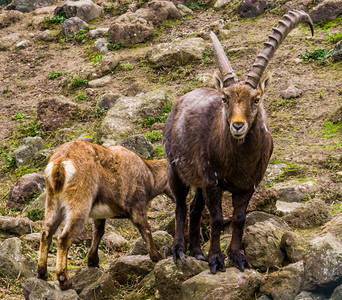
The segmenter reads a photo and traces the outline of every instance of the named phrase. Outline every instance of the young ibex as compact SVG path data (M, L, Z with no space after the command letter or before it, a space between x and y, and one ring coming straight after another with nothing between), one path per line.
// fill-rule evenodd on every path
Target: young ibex
M92 242L88 257L88 266L99 266L98 247L104 232L106 218L130 218L133 223L139 230L146 244L151 259L156 262L162 258L153 241L150 227L147 221L146 208L150 200L163 192L172 197L169 189L167 177L167 163L166 159L148 161L140 159L136 154L120 146L108 148L82 141L76 141L62 144L50 159L45 171L47 194L45 216L39 253L38 268L38 278L47 279L47 261L48 251L53 235L63 219L65 220L65 225L62 233L58 238L56 273L61 289L70 288L70 283L67 271L67 254L73 239L80 233L89 217L94 219Z
M190 254L201 260L205 259L201 249L199 235L201 214L206 203L210 214L211 224L209 259L209 266L212 273L225 270L224 257L220 249L220 233L223 223L221 202L223 190L231 191L233 200L232 239L227 252L231 260L242 270L250 266L242 249L242 237L247 205L255 189L263 177L273 150L273 143L262 102L265 94L270 86L271 78L270 74L262 75L270 59L289 32L301 22L308 23L313 35L313 25L309 16L304 11L289 11L275 28L259 54L246 79L238 81L221 45L214 33L210 33L215 57L220 73L214 75L217 90L209 88L201 88L186 94L176 102L166 122L163 142L168 161L170 187L176 199L176 231L173 244L173 253L174 259L180 258L183 264L186 262L185 255L184 225L186 214L186 197L191 186L197 187L195 196L190 206L189 235Z

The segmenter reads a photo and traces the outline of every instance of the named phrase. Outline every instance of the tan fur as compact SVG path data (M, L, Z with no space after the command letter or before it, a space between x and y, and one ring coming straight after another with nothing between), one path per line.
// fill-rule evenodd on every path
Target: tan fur
M130 218L141 234L146 243L151 260L157 261L162 258L153 241L150 227L147 221L146 208L149 201L159 194L165 193L172 198L167 179L167 164L165 159L153 161L144 161L132 152L120 146L108 148L81 141L75 141L61 145L50 159L46 173L46 183L47 189L46 212L39 254L38 267L38 278L47 279L47 253L52 237L62 220L65 219L65 227L58 239L58 245L56 269L56 274L62 288L69 288L67 269L67 253L72 241L80 232L90 215L96 219L94 223L92 244L88 257L88 266L98 266L98 246L104 232L105 218L110 217L123 217Z

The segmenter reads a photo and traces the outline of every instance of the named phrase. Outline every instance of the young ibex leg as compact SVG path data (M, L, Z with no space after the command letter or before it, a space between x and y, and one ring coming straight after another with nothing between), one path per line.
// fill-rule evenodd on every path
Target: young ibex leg
M56 231L61 222L62 219L56 207L54 207L55 204L50 201L48 196L47 200L47 204L44 223L42 233L40 245L38 262L37 277L40 279L47 280L48 275L47 270L47 266L48 252L52 241L53 235Z
M133 223L138 229L145 243L150 257L152 261L156 262L162 259L163 257L158 251L155 244L153 239L152 236L151 228L147 221L147 218L146 211L137 209L136 208L132 210L131 215L131 219Z
M232 230L232 237L230 245L227 251L228 255L235 265L242 271L246 268L249 268L250 266L244 253L242 249L242 237L246 214L246 210L250 199L253 194L253 191L249 191L244 193L238 194L232 194L233 203L233 207Z
M190 255L194 257L199 260L205 260L203 253L200 246L201 242L200 237L200 222L203 210L205 203L202 193L202 189L197 188L194 198L190 205L189 228Z
M95 219L94 221L93 219L92 232L92 242L88 255L88 266L91 267L99 267L98 247L103 236L105 231L105 225L106 219Z
M67 216L67 222L64 228L62 234L58 238L57 258L56 267L56 275L60 285L60 288L63 290L71 288L71 284L69 281L69 277L67 271L67 254L73 240L80 232L85 225L88 216L88 212L83 211L79 214L73 214L70 211L70 216Z
M174 263L179 257L183 265L186 263L185 254L185 242L184 233L185 221L187 212L186 201L186 197L189 191L189 187L186 187L182 182L174 170L173 171L171 165L169 175L169 184L176 201L175 218L175 234L173 244L172 255L173 253Z
M223 222L221 202L222 198L222 190L218 189L216 185L211 185L206 187L205 192L205 198L207 206L209 211L210 217L211 230L210 235L210 240L209 257L208 261L211 273L215 274L217 270L224 272L225 270L224 260L224 256L221 250L220 245L220 237L221 231L223 227Z

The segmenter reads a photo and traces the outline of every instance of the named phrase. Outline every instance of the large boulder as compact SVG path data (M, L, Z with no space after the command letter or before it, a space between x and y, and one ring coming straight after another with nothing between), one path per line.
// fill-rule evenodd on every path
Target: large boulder
M108 111L107 115L103 121L101 129L102 141L110 140L105 143L106 146L112 144L119 144L123 138L134 133L137 126L141 120L150 117L155 117L161 114L164 110L169 101L166 91L158 90L146 93L142 93L134 97L127 97L123 96L116 100L115 104Z
M306 252L307 251L306 249L308 245L308 243L304 238L294 232L288 231L283 234L281 241L281 248L286 254L290 262L294 263L303 260Z
M338 238L342 238L342 214L340 214L338 215L333 217L329 222L324 225L323 229L323 233L330 233L336 237Z
M341 285L334 289L333 293L330 298L329 300L338 300L342 299L342 283Z
M32 174L27 174L20 178L11 189L9 195L9 199L7 203L7 207L14 208L21 208L30 202L43 192L45 188L45 179L43 175L36 173L30 173Z
M68 19L62 24L62 33L65 35L72 35L76 33L80 30L85 29L88 25L85 21L78 17L72 17Z
M244 299L254 299L256 291L258 290L262 277L262 275L254 270L250 270L248 269L243 272L233 267L227 269L226 272L220 272L214 275L208 270L202 272L186 281L182 285L182 293L183 299L190 300L219 299L239 300Z
M281 267L284 260L284 254L280 247L282 235L284 234L285 230L282 228L275 225L269 221L265 221L263 222L259 222L247 227L244 234L243 239L245 250L246 255L249 262L253 267L265 271L269 268L277 268Z
M310 248L304 260L304 273L305 277L304 282L304 286L305 290L315 290L319 288L331 289L332 290L342 284L342 241L340 238L336 238L329 233L327 235L316 238L310 242Z
M325 0L319 4L315 7L313 9L310 14L310 16L313 22L316 23L323 21L329 20L333 20L342 13L342 0Z
M0 14L0 28L3 28L9 26L22 19L24 15L22 12L16 10L6 11L2 10Z
M7 235L15 235L20 236L26 234L31 233L33 228L34 228L34 223L29 220L28 218L24 218L5 216L0 216L0 233Z
M285 182L279 183L273 186L272 188L278 195L280 201L289 202L300 202L304 200L307 195L311 195L316 194L314 193L318 191L318 187L316 183L312 181L300 181L293 180Z
M122 142L121 145L130 150L134 152L138 155L144 159L146 159L151 158L154 150L152 143L148 141L146 137L144 135L140 134L136 135L125 138Z
M7 7L7 9L12 9L17 10L24 13L26 12L30 12L36 9L41 6L48 5L54 3L55 0L13 0Z
M335 46L332 53L332 56L335 61L342 61L342 40L338 42Z
M182 283L188 279L200 273L208 268L208 262L200 261L192 257L187 257L185 266L178 259L176 264L174 263L173 258L170 257L157 263L154 270L155 279L155 283L161 297L161 298L166 300L171 299L180 299L181 297Z
M290 225L290 226L303 229L311 228L320 226L324 224L330 220L332 216L330 211L325 202L319 199L312 199L304 204L303 206L297 208L282 218Z
M58 15L63 10L67 18L76 17L80 18L81 19L86 22L88 22L94 19L99 17L103 12L102 8L98 5L94 4L91 0L82 0L76 1L68 0L61 5L56 7L55 11L55 15Z
M267 2L266 0L245 0L241 2L241 3L238 10L240 16L243 17L255 17L265 12L265 10L275 5L271 2Z
M300 291L301 289L304 277L304 269L303 260L294 264L291 264L278 271L272 273L268 275L262 283L260 288L260 292L271 295L273 300L293 300Z
M44 142L42 138L37 136L35 137L28 137L24 138L19 147L19 148L14 151L13 154L16 160L16 164L17 166L21 166L26 164L31 161L35 154L37 154L44 146Z
M177 39L169 43L165 43L159 44L154 47L153 48L148 55L148 59L151 64L155 67L169 67L177 65L181 65L183 66L192 62L198 61L202 60L205 49L205 41L201 38L192 38L188 39L182 40Z

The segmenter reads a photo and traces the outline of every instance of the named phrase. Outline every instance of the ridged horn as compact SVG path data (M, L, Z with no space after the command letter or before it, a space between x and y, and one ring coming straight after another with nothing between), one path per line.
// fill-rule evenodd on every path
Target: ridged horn
M215 34L216 33L211 32L210 34L210 38L212 42L213 47L213 51L217 67L218 67L222 77L224 87L226 87L232 84L237 82L237 77L228 59L220 42Z
M271 35L267 36L270 38L264 43L264 46L258 55L251 69L246 78L245 82L255 89L256 88L263 73L267 66L269 61L273 56L275 52L279 46L288 34L300 23L305 23L309 24L311 31L313 37L314 34L313 23L309 15L303 11L297 10L292 10L287 13L283 16L283 20L280 20L277 27L272 27L273 31Z

